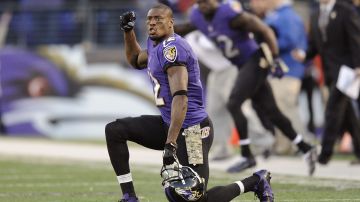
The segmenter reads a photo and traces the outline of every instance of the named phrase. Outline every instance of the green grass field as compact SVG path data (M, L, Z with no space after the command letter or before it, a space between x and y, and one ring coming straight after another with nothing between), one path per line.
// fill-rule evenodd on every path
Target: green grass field
M114 202L118 200L120 196L119 189L113 172L109 163L97 162L71 162L62 160L50 159L35 159L13 158L0 156L0 202L7 202L106 202ZM276 201L301 201L305 202L328 201L360 201L360 181L350 181L293 177L289 176L273 175L272 185L275 193ZM159 168L153 167L149 167L133 166L133 176L137 192L142 202L161 202L166 201L160 185L161 180L159 174ZM250 173L241 174L236 176L220 172L211 172L212 177L209 186L225 184L241 179ZM252 193L247 193L232 201L257 201Z

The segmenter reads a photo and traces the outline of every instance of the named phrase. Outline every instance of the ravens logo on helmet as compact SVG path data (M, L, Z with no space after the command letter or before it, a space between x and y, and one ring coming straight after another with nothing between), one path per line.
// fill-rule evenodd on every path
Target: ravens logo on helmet
M173 165L169 166L163 166L160 174L163 179L162 185L164 186L165 192L167 199L171 202L179 202L184 201L182 202L194 201L192 202L200 201L204 195L205 191L205 186L204 179L199 176L193 169L187 166L183 166L176 161Z

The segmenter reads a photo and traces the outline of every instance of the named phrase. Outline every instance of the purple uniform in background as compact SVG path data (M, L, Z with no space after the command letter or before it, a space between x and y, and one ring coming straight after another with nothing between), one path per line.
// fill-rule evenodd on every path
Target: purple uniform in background
M154 47L153 42L150 38L147 43L148 63L148 72L153 84L156 105L159 107L163 120L170 125L172 96L169 85L168 76L166 72L167 68L174 66L186 66L188 73L188 107L185 119L183 124L183 128L195 125L199 123L207 117L207 114L205 110L203 96L203 90L200 78L200 73L198 61L190 46L183 38L176 34L166 39Z
M212 20L208 22L196 5L191 12L190 19L192 24L199 30L215 42L222 51L226 58L227 58L235 65L239 68L243 65L252 54L258 49L258 45L256 41L251 37L249 32L242 31L236 30L230 28L230 22L234 17L238 15L242 12L241 7L234 7L239 4L226 3L222 3L217 10Z

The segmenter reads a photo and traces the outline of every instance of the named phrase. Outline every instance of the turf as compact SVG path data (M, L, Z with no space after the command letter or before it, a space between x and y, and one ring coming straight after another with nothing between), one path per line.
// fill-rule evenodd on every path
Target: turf
M72 162L54 159L29 159L8 157L0 156L0 202L92 202L117 201L120 196L119 189L114 175L111 166L108 162ZM301 201L305 202L316 201L360 201L360 181L351 181L324 179L303 178L290 176L273 175L272 185L275 193L276 201ZM166 201L160 185L159 168L153 167L135 166L131 166L137 192L142 202L161 202ZM250 173L247 173L236 176L220 172L211 172L212 177L209 186L211 187L215 185L226 184L242 178ZM232 201L256 201L252 193L245 194Z

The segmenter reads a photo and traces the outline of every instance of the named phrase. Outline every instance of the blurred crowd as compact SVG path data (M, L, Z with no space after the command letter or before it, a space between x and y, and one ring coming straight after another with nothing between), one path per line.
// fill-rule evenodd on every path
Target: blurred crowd
M290 70L281 79L270 77L268 78L278 105L281 110L290 120L295 129L304 136L307 140L322 146L319 162L327 165L334 150L337 145L335 152L354 152L356 159L351 163L360 164L360 102L359 98L351 99L335 88L341 64L353 68L360 67L359 57L360 51L360 0L331 0L309 1L274 0L240 0L242 8L257 15L272 28L277 37L280 50L280 56ZM142 22L148 8L158 1L123 0L119 1L113 0L1 0L0 5L0 46L12 46L31 48L39 45L60 44L72 45L87 42L100 46L115 47L124 42L118 24L119 14L131 9L137 11L139 20L137 24ZM199 58L203 73L203 82L207 84L207 110L214 121L215 135L211 156L212 160L222 160L232 156L239 143L234 126L225 105L235 78L236 70L221 54L209 40L197 31L186 36L190 44L196 44L193 48ZM249 134L255 151L265 157L274 154L296 154L296 150L277 128L250 103L246 102L242 107L249 122ZM160 0L175 11L176 21L183 21L196 0ZM343 16L342 11L352 15L345 19L347 24L337 24L337 19ZM314 106L314 96L319 96L321 101ZM136 26L136 32L144 33L142 26ZM5 68L0 66L1 75L5 73ZM323 117L323 122L316 121L316 117ZM37 82L46 85L43 80L33 80ZM5 132L1 121L1 133ZM333 10L339 4L340 10ZM327 9L327 14L322 13Z
M122 0L120 4L119 1L111 0L97 1L91 0L10 0L0 1L0 12L12 18L9 25L9 32L6 39L8 44L20 45L26 47L31 47L43 44L67 44L71 45L80 43L86 41L90 41L102 45L120 44L122 41L118 27L118 17L121 13L130 8L137 8L140 1Z

